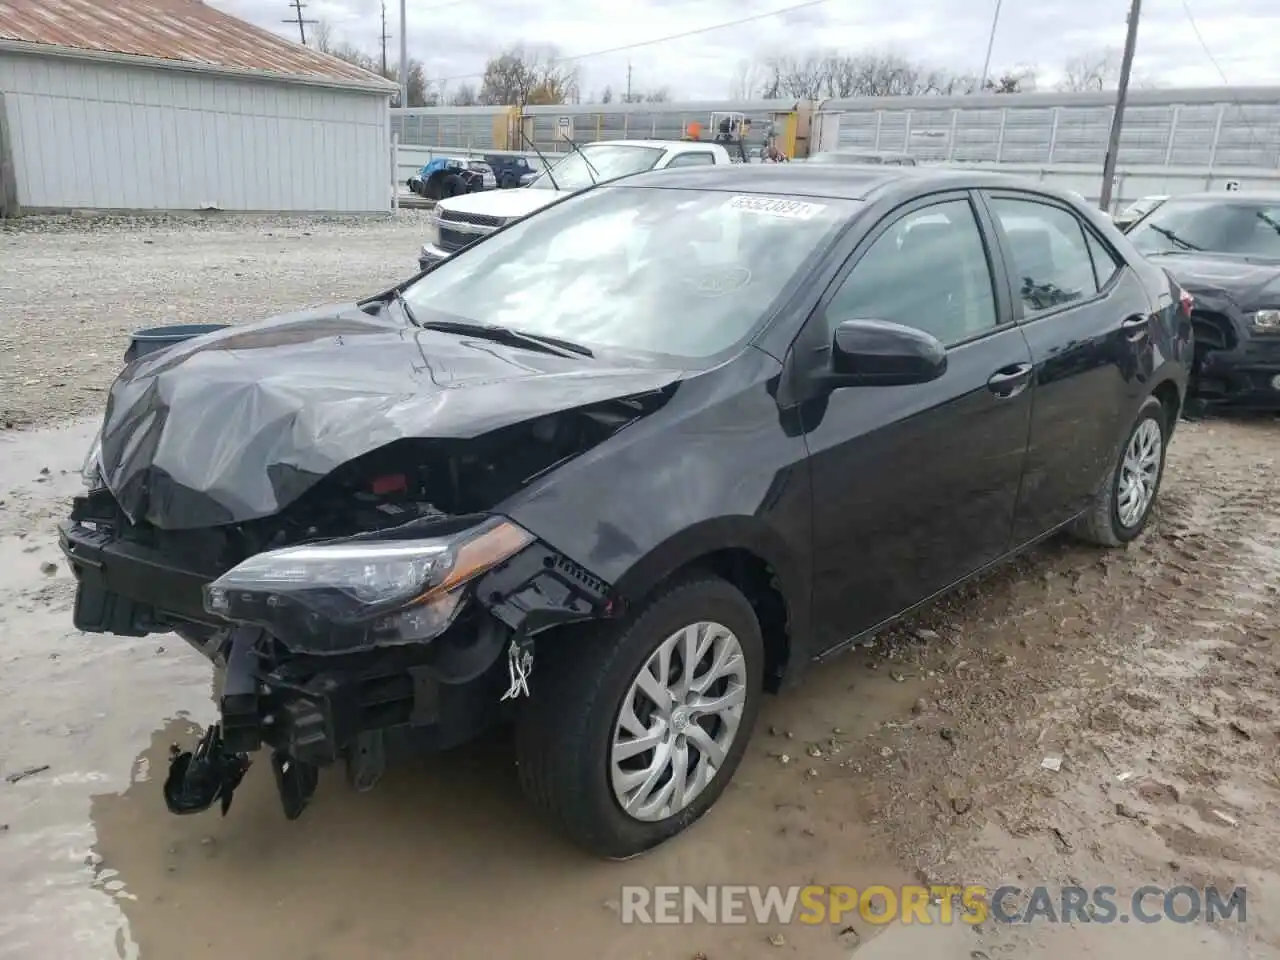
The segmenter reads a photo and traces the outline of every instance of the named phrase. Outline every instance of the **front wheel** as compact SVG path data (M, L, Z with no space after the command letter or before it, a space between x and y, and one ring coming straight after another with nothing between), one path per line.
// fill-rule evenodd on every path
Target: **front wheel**
M1165 464L1167 441L1171 426L1168 412L1157 397L1146 398L1125 441L1113 471L1099 492L1090 511L1075 523L1074 532L1083 539L1104 546L1122 546L1134 540L1145 528L1157 498Z
M620 860L645 852L686 829L715 804L742 760L763 696L763 640L752 606L734 586L712 575L698 575L669 584L623 624L602 626L542 641L536 654L532 693L516 723L520 780L527 797L579 845L600 856Z

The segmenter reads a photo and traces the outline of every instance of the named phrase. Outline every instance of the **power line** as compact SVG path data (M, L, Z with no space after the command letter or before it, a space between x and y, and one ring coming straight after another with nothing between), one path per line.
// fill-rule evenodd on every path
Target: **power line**
M300 37L300 41L305 47L306 43L305 25L318 23L313 19L304 19L303 15L303 11L307 4L301 0L290 0L289 6L295 9L296 13L296 17L281 21L283 23L296 24L299 30Z
M762 20L798 10L816 6L829 2L829 0L805 0L805 1L771 11L648 40L636 42L582 54L554 58L550 63L565 63L618 53L686 38ZM442 78L437 82L441 83L484 78L485 74L481 72ZM452 0L455 4L463 0Z
M1181 0L1181 4L1190 26L1199 44L1219 75L1224 85L1230 87L1231 85L1219 62L1209 48L1188 5L1187 0ZM1232 105L1240 111L1240 115L1248 127L1253 145L1259 147L1265 151L1269 148L1268 144L1258 136L1256 129L1239 101L1232 101Z
M1195 37L1225 85L1230 86L1230 82L1219 63L1210 50L1200 31L1186 0L1181 0L1181 4Z

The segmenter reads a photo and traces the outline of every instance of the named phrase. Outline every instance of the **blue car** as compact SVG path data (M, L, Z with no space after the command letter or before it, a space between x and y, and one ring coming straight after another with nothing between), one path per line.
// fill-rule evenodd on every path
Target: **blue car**
M409 178L406 184L412 193L434 200L490 189L496 187L496 179L492 167L481 161L452 157L437 157L424 164L417 174Z

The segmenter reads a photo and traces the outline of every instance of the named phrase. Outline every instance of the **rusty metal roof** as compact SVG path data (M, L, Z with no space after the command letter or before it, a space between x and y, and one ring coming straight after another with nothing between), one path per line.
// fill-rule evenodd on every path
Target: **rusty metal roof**
M0 40L72 50L143 57L237 73L264 73L346 85L394 86L362 68L280 37L220 11L198 0L0 0Z

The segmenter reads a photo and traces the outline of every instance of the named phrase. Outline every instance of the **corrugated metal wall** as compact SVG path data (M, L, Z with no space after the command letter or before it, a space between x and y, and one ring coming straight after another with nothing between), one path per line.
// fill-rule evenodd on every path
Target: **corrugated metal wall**
M4 90L21 204L28 209L69 209L190 210L211 203L224 210L366 212L390 209L390 133L386 95L265 81L245 81L177 71L29 55L0 54L0 90Z
M704 136L713 133L707 128L713 112L743 112L754 122L750 142L758 145L764 142L764 129L772 112L790 110L794 105L788 100L743 102L713 101L672 104L601 104L530 106L525 108L526 130L540 150L550 153L568 149L556 135L557 119L562 116L573 117L575 140L582 142L618 139L681 139L690 121L703 124ZM392 109L392 130L399 133L399 143L453 149L494 149L494 118L504 116L508 108L500 106Z
M1113 111L1113 94L1033 94L954 98L882 98L825 101L821 109L840 113L839 146L909 152L921 159L946 162L1065 163L1103 163ZM1126 109L1118 162L1122 165L1152 165L1280 169L1280 90L1140 91Z
M486 150L495 148L495 120L501 123L508 110L502 106L419 108L391 108L391 131L398 135L398 143L406 145L420 145L456 149Z

